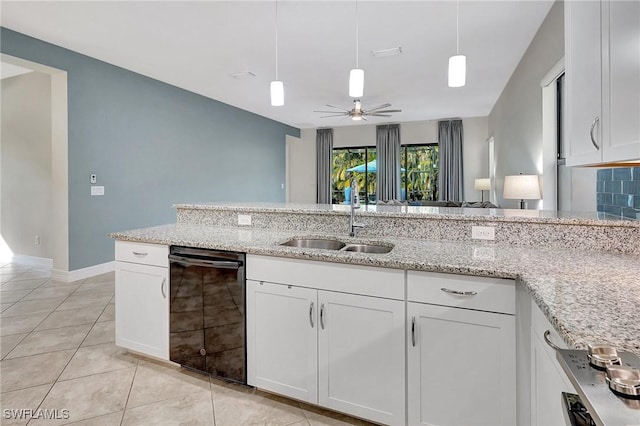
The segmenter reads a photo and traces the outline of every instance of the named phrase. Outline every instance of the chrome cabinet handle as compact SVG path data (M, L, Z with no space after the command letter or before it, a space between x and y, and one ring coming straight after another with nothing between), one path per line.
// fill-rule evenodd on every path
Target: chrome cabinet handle
M166 282L166 278L163 278L163 280L161 284L161 293L164 299L165 298L166 300L165 286Z
M543 335L545 341L547 345L549 345L552 349L557 350L562 349L556 345L551 341L549 337L551 332L549 331L551 330L546 330Z
M321 304L320 311L320 324L322 329L324 329L325 328L324 323L324 304Z
M601 149L600 148L595 139L594 134L595 127L599 121L599 117L597 115L594 119L590 128L590 138L592 143L597 150Z
M477 292L475 291L463 291L453 290L446 288L441 288L441 291L452 294L464 296L472 296L477 295Z
M137 256L146 256L149 254L145 252L140 252L132 251L133 254Z
M412 319L411 335L412 341L412 346L414 347L416 346L415 333L415 316L413 316Z
M314 328L313 315L313 311L314 303L315 302L311 301L309 311L309 317L310 323L312 328Z

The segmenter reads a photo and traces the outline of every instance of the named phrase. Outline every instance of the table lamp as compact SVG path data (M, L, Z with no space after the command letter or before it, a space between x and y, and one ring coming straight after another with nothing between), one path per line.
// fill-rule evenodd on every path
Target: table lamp
M539 179L539 175L525 175L522 174L518 175L505 176L503 198L508 199L520 199L520 209L527 209L527 202L524 200L536 200L541 198Z
M491 182L490 178L476 178L474 182L474 189L477 190L481 191L481 201L484 202L484 197L483 199L484 191L487 190L487 191L491 189Z

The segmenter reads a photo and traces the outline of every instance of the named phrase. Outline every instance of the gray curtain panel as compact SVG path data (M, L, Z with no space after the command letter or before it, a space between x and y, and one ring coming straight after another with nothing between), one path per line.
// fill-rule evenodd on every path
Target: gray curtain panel
M376 194L377 200L381 201L400 200L401 172L401 150L400 127L397 123L390 125L380 125L376 126L377 173L376 178Z
M438 122L439 138L439 200L444 201L463 201L464 197L463 180L463 129L462 120L447 120Z
M331 183L332 153L333 147L333 129L317 129L316 141L317 189L317 203L322 204L332 204Z

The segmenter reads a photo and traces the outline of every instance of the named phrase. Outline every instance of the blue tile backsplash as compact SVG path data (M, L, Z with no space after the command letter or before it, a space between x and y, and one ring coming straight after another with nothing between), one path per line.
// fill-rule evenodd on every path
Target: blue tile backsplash
M629 219L640 219L640 167L634 167L632 168L618 168L600 169L597 173L597 211Z

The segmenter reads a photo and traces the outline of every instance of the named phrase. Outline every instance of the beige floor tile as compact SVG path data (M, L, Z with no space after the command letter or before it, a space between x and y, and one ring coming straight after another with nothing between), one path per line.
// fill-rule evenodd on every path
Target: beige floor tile
M95 417L80 421L71 423L70 425L77 426L120 426L123 416L124 412L122 411L102 416Z
M210 425L214 426L214 421L213 410L210 393L206 391L183 396L131 409L126 409L122 424L129 426L142 426L187 425L191 426Z
M105 372L134 367L138 365L138 358L133 355L127 353L126 349L119 348L112 343L98 345L85 347L79 349L63 372L59 379L61 381Z
M0 306L0 312L2 312L4 311L13 305L13 303L1 303Z
M73 285L69 286L65 286L49 287L44 288L40 287L34 290L22 300L32 300L45 299L70 296L69 295L79 286Z
M9 317L0 317L0 336L4 336L14 334L26 333L30 332L47 317L47 314L36 314L38 315L33 315Z
M35 330L42 330L73 326L76 325L89 324L93 325L101 312L100 310L93 307L85 308L71 310L55 311L48 315L44 321Z
M39 420L32 421L29 425L53 425L74 422L121 411L124 409L136 367L59 382L55 384L41 405L40 409L69 409L69 419L65 421Z
M41 385L54 382L70 360L76 350L61 351L20 358L10 359L6 359L1 362L0 370L2 374L0 376L1 390L5 392Z
M375 425L369 422L336 412L324 409L323 408L302 403L301 407L310 425L315 426L342 426L353 425L362 426Z
M113 271L107 273L87 278L82 282L85 283L105 282L112 281L110 282L115 282L115 272Z
M112 342L115 342L115 321L106 321L94 324L89 334L85 340L82 344L83 347L86 346L94 345Z
M10 414L11 418L7 418L7 412L4 410L35 410L43 400L53 384L48 384L0 394L0 407L2 410L2 425L11 426L26 425L29 420L27 417L19 418L17 413L14 417Z
M115 286L114 281L100 281L98 282L86 282L79 286L76 291L76 294L79 294L87 292L102 293L108 293L113 294L115 291Z
M132 389L128 401L127 408L132 408L172 398L180 397L186 395L199 392L210 389L209 380L207 376L187 371L171 366L147 362L141 360L138 366Z
M51 299L46 299L27 301L23 301L17 302L1 314L3 319L9 317L42 314L47 314L53 311L65 298L53 298Z
M5 303L13 303L19 301L33 291L32 289L27 289L25 290L4 291L0 292L0 302Z
M0 284L8 282L18 277L21 273L14 273L8 272L0 276Z
M78 348L90 330L91 325L80 325L78 326L66 327L57 329L38 331L34 331L19 344L7 355L6 359L10 359L15 358L67 349L73 349Z
M94 307L97 309L101 310L108 304L111 299L112 295L103 293L99 293L95 294L90 292L89 293L73 294L66 299L56 310L63 310L76 309L88 307Z
M0 337L0 359L4 358L10 352L26 337L28 333L24 333L22 334L17 334L4 336Z
M98 319L97 322L112 321L116 320L115 319L115 304L108 304L104 311L103 312Z
M306 422L306 417L297 402L266 394L249 394L212 386L212 394L216 425L220 426L244 424L251 425L265 424L274 425L289 425L298 422Z
M52 274L51 270L30 270L23 273L18 277L17 278L18 280L35 279L47 279L51 278L51 274Z
M26 280L14 280L7 282L3 283L0 287L0 291L4 292L5 291L13 291L18 290L33 289L38 287L47 282L47 279L30 279Z
M70 282L66 281L62 281L51 279L40 286L43 287L51 287L64 286L77 285L77 286L81 285L82 281L81 280Z

